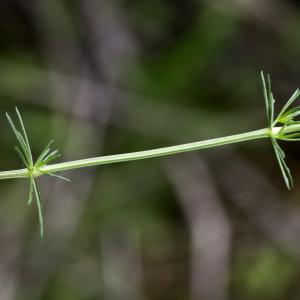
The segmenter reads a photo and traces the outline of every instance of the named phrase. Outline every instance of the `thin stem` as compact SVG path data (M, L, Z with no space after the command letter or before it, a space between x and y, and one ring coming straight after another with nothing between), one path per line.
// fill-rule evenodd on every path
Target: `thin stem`
M240 134L197 142L173 146L150 150L128 153L113 155L92 158L73 161L49 165L42 167L38 170L34 170L33 174L35 177L40 176L46 173L53 173L80 168L114 163L138 160L144 159L164 156L187 152L213 147L256 139L270 137L270 129L261 129ZM27 169L19 169L21 170L16 170L0 172L0 179L23 178L29 177L30 175Z
M41 172L49 172L53 173L63 171L79 168L99 165L130 161L145 159L164 156L177 154L180 153L198 150L211 147L215 147L223 145L241 142L254 139L265 138L269 137L270 133L269 129L261 129L255 131L234 135L197 142L150 150L121 154L106 156L92 158L73 161L49 165L45 166L40 169ZM38 170L36 175L40 175Z
M8 179L21 178L25 178L29 177L29 174L28 169L21 169L17 170L5 171L0 172L0 179Z
M217 138L196 142L161 148L143 151L105 156L91 158L49 165L47 165L33 171L33 175L36 177L45 174L53 173L80 168L114 163L138 160L171 155L213 147L242 142L255 139L275 137L281 131L286 134L300 131L300 124L284 127L272 127L272 134L269 128L266 128L249 132ZM4 171L0 172L0 179L25 178L30 177L30 173L27 168L18 170Z
M269 128L266 128L249 132L224 137L211 139L197 142L161 148L143 151L98 157L73 161L49 165L47 165L33 171L33 175L36 177L49 173L53 173L80 168L114 163L138 160L177 154L180 153L193 151L207 148L214 147L251 140L263 138L270 138L270 136L276 136L281 130L285 133L300 131L300 125L293 125L285 128L281 127L273 127L271 133ZM0 179L23 178L30 177L30 172L26 169L7 171L0 172Z

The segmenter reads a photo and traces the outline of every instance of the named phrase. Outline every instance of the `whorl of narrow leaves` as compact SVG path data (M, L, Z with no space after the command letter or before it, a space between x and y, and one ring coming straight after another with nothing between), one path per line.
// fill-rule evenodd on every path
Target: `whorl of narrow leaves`
M43 172L39 169L46 165L50 162L59 157L59 153L58 150L51 151L52 141L48 144L42 152L38 159L34 163L32 153L28 138L22 118L19 110L15 107L17 117L21 130L20 132L17 127L7 112L6 117L17 139L19 146L15 146L15 149L18 155L27 169L28 171L29 183L29 189L28 204L29 206L32 202L34 198L36 201L38 212L40 228L40 236L43 241L44 231L43 208L39 191L34 174L37 171L41 172L47 175L54 176L58 177L62 179L69 180L65 178L52 173L47 172Z
M300 122L294 120L294 118L300 115L300 106L289 108L300 95L299 89L296 90L287 102L279 113L274 121L274 108L275 100L271 88L271 83L270 76L268 73L266 82L263 72L261 72L261 76L263 85L263 89L265 101L267 116L268 125L270 130L270 136L277 160L285 182L289 190L293 187L293 180L289 169L285 161L285 156L284 152L281 148L277 142L277 140L292 141L300 141L300 131L293 131L289 134L286 133L288 128L294 125L300 124ZM278 123L282 126L280 131L276 134L273 133L273 129Z

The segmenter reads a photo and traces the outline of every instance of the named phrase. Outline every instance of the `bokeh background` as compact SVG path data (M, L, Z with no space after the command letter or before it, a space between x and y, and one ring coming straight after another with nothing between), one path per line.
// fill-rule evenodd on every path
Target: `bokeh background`
M0 101L1 171L22 167L13 148L16 141L5 119L6 110L12 114L15 106L20 109L28 130L34 154L38 154L49 140L54 139L62 154L61 161L155 148L258 129L267 126L259 73L261 69L271 73L277 108L281 107L296 88L300 86L300 7L298 1L260 0L86 0L82 1L52 0L29 1L19 0L0 0ZM289 193L285 187L270 142L261 140L170 157L83 169L63 173L73 181L69 183L45 176L39 180L45 210L46 236L44 243L40 242L36 206L27 207L28 183L24 180L0 181L0 300L69 300L127 300L267 300L300 299L300 179L299 144L283 144L295 179L295 189Z

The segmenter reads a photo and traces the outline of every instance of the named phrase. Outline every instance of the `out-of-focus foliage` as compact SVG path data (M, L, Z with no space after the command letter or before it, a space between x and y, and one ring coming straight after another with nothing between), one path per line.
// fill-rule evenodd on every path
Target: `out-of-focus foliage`
M286 293L288 293L291 282L298 273L297 265L294 260L274 247L273 248L259 249L253 253L252 251L245 250L238 254L238 259L234 274L237 280L236 282L237 288L244 295L244 299L280 299L284 298Z
M300 86L299 39L300 7L296 1L225 0L123 1L77 1L55 0L27 2L20 0L1 0L0 5L0 102L1 170L18 168L22 165L13 151L14 139L5 120L5 113L19 107L27 127L34 156L38 155L47 141L54 138L64 160L69 160L146 149L258 129L266 126L263 96L258 72L262 69L272 74L277 106L281 107L294 89ZM283 145L295 179L295 189L290 192L285 190L270 144L266 141L257 141L175 157L79 170L65 174L73 183L64 183L51 178L39 179L45 207L45 240L42 244L38 237L36 207L27 207L27 184L21 180L0 182L0 300L68 299L147 300L207 299L214 300L295 300L300 298L299 284L300 222L299 198L300 184L299 146L295 144Z

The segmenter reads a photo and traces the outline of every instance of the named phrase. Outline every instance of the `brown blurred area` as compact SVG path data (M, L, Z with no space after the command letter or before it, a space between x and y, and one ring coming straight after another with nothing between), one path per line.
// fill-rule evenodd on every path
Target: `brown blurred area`
M38 155L49 140L53 139L62 154L62 161L155 148L258 129L266 126L264 103L259 75L260 69L271 73L276 104L278 110L300 84L300 5L298 1L281 0L87 0L79 1L57 0L32 1L16 0L0 0L0 170L21 168L21 163L13 150L14 138L5 119L5 111L12 112L15 106L20 109L28 131L34 155ZM286 190L270 143L266 139L170 157L76 170L63 174L73 181L69 183L45 176L39 179L45 211L46 231L45 242L40 242L36 206L27 206L28 185L26 180L0 181L0 300L96 300L295 300L300 299L299 270L300 262L300 160L298 144L283 144L295 181L295 188L290 192Z

